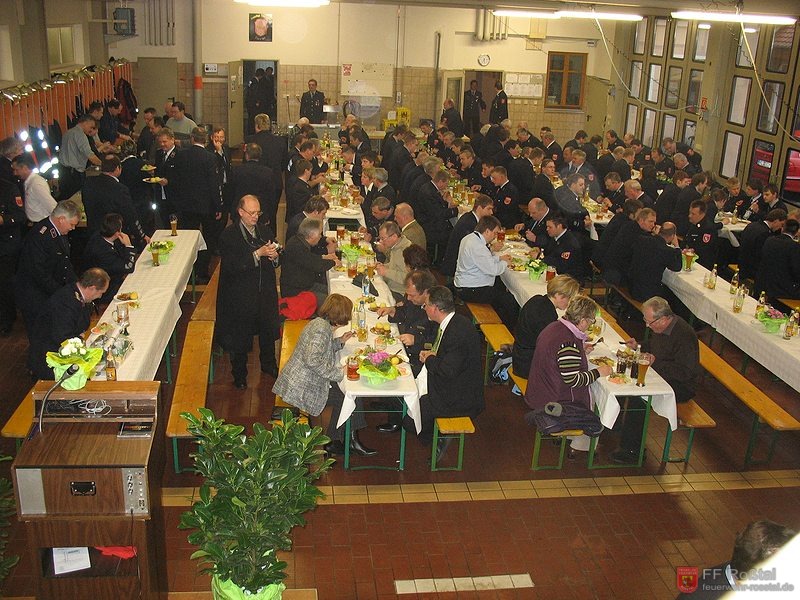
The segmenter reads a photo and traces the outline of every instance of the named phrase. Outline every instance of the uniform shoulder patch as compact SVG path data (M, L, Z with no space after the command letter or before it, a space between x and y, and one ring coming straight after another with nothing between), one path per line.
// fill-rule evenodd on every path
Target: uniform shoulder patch
M22 196L16 196L15 198L15 202L18 207L23 207L23 201Z
M711 240L711 234L707 233L704 233L702 239L704 244L705 243L709 243Z
M569 260L571 253L570 251L566 251L561 254L561 258L565 260Z

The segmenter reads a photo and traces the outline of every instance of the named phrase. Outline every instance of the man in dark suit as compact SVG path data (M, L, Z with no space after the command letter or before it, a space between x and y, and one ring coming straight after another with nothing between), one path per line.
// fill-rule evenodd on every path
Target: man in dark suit
M443 104L443 112L441 118L441 123L458 138L463 137L465 129L464 128L464 124L456 106L455 108L454 100L447 98Z
M757 210L751 216L751 220L762 219L771 211L777 209L782 209L788 213L788 208L785 202L779 196L779 192L778 187L774 184L770 183L763 186L761 201L757 203Z
M614 214L612 218L600 234L598 242L593 251L592 260L595 265L601 268L604 266L605 257L614 239L623 227L630 221L634 220L636 212L644 206L637 200L625 200L621 211Z
M544 152L544 156L553 160L555 163L556 172L560 171L565 165L563 158L563 151L560 145L555 140L555 136L549 131L543 135L542 141Z
M645 208L655 208L655 201L647 194L643 191L641 183L637 180L630 179L625 182L623 187L625 198L630 199L639 200Z
M762 248L762 255L755 282L755 290L758 295L762 290L766 292L768 301L774 302L779 298L800 298L800 244L794 241L800 227L800 223L794 219L788 219L784 224L780 235L769 237Z
M566 274L570 275L580 282L582 281L586 271L580 242L574 233L568 230L567 220L559 214L551 212L546 219L546 228L547 234L550 238L549 242L542 248L545 255L544 260L546 264L554 266L559 274Z
M107 155L101 161L101 172L98 176L87 177L82 188L82 199L87 219L87 229L92 233L100 230L105 216L110 213L116 213L121 215L123 220L123 230L131 239L135 247L139 249L143 248L147 238L138 219L128 188L118 181L122 170L119 158L114 155Z
M641 140L637 138L634 138L631 143L631 147L635 152L633 168L639 170L646 165L652 165L653 163L651 155L651 148L643 144Z
M676 169L672 159L665 155L661 149L657 147L653 147L651 151L651 158L655 167L657 172L663 173L666 177L671 178L674 174Z
M207 141L207 134L205 129L197 127L190 134L191 146L181 151L175 158L175 173L178 181L176 187L178 202L179 222L182 228L202 230L208 249L199 252L195 266L196 279L202 283L208 282L209 276L208 268L211 253L216 253L219 221L222 217L224 207L221 193L218 183L219 179L216 160L205 148Z
M670 220L676 224L677 231L679 236L685 236L689 228L688 214L690 205L696 200L701 198L707 186L707 178L704 172L693 175L690 184L678 193L673 212Z
M718 237L716 228L706 220L706 204L703 200L699 199L692 202L689 208L689 228L684 238L684 248L693 248L697 255L697 262L710 270L716 262Z
M541 163L541 172L535 176L533 187L531 191L532 197L540 197L552 209L556 209L555 190L551 180L557 173L555 163L552 159L546 158Z
M528 204L528 209L529 219L523 223L516 224L514 228L525 240L528 245L532 247L543 247L549 240L546 229L546 219L550 212L550 209L544 201L540 198L535 197L530 200Z
M492 168L491 177L491 181L496 187L494 198L494 216L496 216L504 228L510 228L514 226L519 219L519 205L521 200L519 192L514 184L509 181L507 172L504 167L499 166Z
M126 276L134 270L137 254L129 236L122 231L123 223L122 217L114 212L106 215L99 230L92 235L87 244L82 256L82 262L84 270L94 267L102 268L110 277L109 287L99 300L101 304L108 304L118 291Z
M475 199L472 211L466 213L461 216L456 223L449 237L445 254L440 266L440 271L445 275L450 277L454 276L460 243L463 238L474 230L479 220L485 216L493 215L494 209L494 200L483 194L478 194Z
M586 161L586 153L580 149L576 149L572 151L572 159L560 172L561 179L564 180L571 175L576 174L584 176L586 183L586 187L589 191L589 196L595 200L600 193L600 185L595 170Z
M234 222L238 219L238 204L243 196L252 195L259 199L260 204L263 214L258 222L269 225L272 230L276 225L276 217L278 206L275 200L276 177L271 168L261 164L262 150L258 144L249 143L245 145L244 161L233 169L231 179L232 194L231 217Z
M469 90L465 91L463 108L464 112L464 119L466 123L466 134L472 138L480 129L480 113L486 109L486 104L482 97L482 93L478 88L477 80L471 80Z
M433 257L436 246L440 246L443 251L445 247L452 229L450 219L458 214L457 209L447 189L450 175L445 171L436 171L429 182L420 187L417 204L414 208L417 219L425 231L429 254Z
M226 228L220 236L220 285L217 301L217 320L215 336L224 350L230 353L234 386L243 390L247 384L247 356L252 346L253 333L258 333L261 371L275 378L277 374L274 343L278 336L279 327L278 312L278 298L275 269L280 260L274 234L269 227L258 222L260 204L255 196L245 196L239 200L239 220Z
M322 196L315 195L311 197L307 202L302 212L298 213L287 224L286 237L287 241L296 235L300 224L306 218L317 220L324 223L329 204ZM323 235L315 247L311 248L313 252L321 256L327 254L335 252L336 248L336 240Z
M269 115L261 113L255 116L255 135L245 137L245 142L257 144L261 149L261 154L258 162L262 165L270 168L273 175L273 197L268 204L266 199L261 198L262 209L267 215L272 206L277 207L279 200L284 188L283 175L287 162L287 139L283 136L276 136L271 132L272 123ZM274 213L271 226L275 226ZM234 200L239 201L241 196Z
M494 86L497 91L496 95L493 100L490 109L489 122L493 124L500 124L503 120L508 119L508 99L507 95L504 91L502 81L496 81Z
M10 173L3 163L0 167L0 226L0 338L9 335L17 313L14 297L13 280L22 243L23 229L26 223L26 215L23 206L23 195L16 183L13 172ZM32 161L28 155L14 156L14 170L19 172L20 159L24 162L26 174L30 172ZM4 145L14 151L14 144L3 139L0 146ZM0 161L7 161L6 157L0 155Z
M674 211L678 196L683 189L690 185L692 179L683 171L676 171L671 183L667 183L660 194L655 201L655 207L657 214L657 223L660 224L671 219Z
M639 243L639 238L651 236L656 224L655 210L648 208L642 208L635 214L635 220L624 223L610 245L603 261L603 279L612 285L627 285L633 256Z
M682 269L682 262L681 251L677 242L675 225L667 220L660 228L658 235L642 235L635 238L630 266L627 275L631 295L637 300L642 302L654 296L663 296L665 292L662 277L665 269L677 272Z
M755 279L762 260L762 250L767 239L779 233L787 221L787 212L782 209L773 209L761 220L754 221L747 225L740 235L739 263L739 271L740 279Z
M323 92L317 90L317 81L311 78L308 82L308 91L304 92L301 98L300 117L304 117L308 119L310 123L323 123L327 120L323 111L325 97Z
M159 148L155 155L155 167L154 176L159 178L154 193L154 202L157 206L156 217L156 227L165 228L169 222L169 216L177 211L177 195L176 186L177 180L175 170L175 159L180 152L175 143L174 133L168 128L164 127L158 133L156 137Z
M206 148L216 160L219 185L226 210L230 212L235 202L231 197L232 189L231 185L232 175L232 166L231 162L230 149L226 144L226 133L223 127L215 126Z
M569 229L575 232L584 232L586 227L586 217L588 217L588 212L581 204L585 190L585 179L582 175L574 174L567 178L562 186L557 189L555 194L556 204L556 210L560 212L567 220Z
M617 213L621 211L626 198L623 183L617 172L609 172L604 179L604 194L599 197L598 201L603 203L612 213Z
M620 147L624 148L625 146L624 142L620 140L616 131L614 130L607 130L605 133L606 142L608 151L612 153L615 148Z
M476 191L480 189L482 177L481 172L481 161L475 155L474 151L469 148L463 148L459 155L459 161L461 166L457 174L458 178L467 180L467 185L471 190Z
M418 143L415 135L411 131L406 131L401 138L404 145L397 147L391 158L391 163L387 165L386 169L388 173L388 180L392 187L396 190L401 188L403 172L407 165L412 164L418 148Z
M320 256L312 250L320 241L322 237L322 222L314 219L304 219L299 225L297 234L287 241L281 260L280 288L282 297L292 297L304 291L311 291L317 299L317 305L321 306L328 294L328 287L325 275L327 271L340 263L334 254Z
M625 182L631 179L632 173L631 169L635 156L635 152L630 148L625 148L622 153L622 157L618 159L612 164L609 172L616 172L620 175L620 179Z
M420 398L422 428L418 438L428 445L432 440L434 422L437 417L478 416L484 409L484 402L481 363L481 338L468 318L456 313L452 292L444 286L433 286L428 293L428 298L424 309L429 319L439 325L431 350L421 350L419 357L427 372L427 393ZM441 439L437 454L437 460L443 456L450 438ZM408 429L414 426L410 419L404 425Z
M304 159L295 162L294 168L294 172L287 182L286 199L286 214L285 219L288 224L292 217L301 212L306 203L313 193L309 183L311 172L311 163Z

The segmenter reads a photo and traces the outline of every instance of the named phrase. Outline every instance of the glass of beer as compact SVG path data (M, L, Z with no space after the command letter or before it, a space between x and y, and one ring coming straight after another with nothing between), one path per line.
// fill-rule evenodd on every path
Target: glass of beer
M155 249L151 251L152 257L152 263L154 267L160 266L159 255L159 251Z
M339 224L341 225L337 225L336 232L336 236L338 240L343 240L345 237L345 232L346 230L344 224Z
M360 239L357 231L351 231L350 234L350 245L357 247L359 246Z
M347 259L347 274L350 279L355 278L357 274L357 261L355 260Z
M498 232L497 237L497 241L501 242L502 244L505 240L506 234L505 229L501 228Z
M375 256L371 256L367 258L367 266L366 264L367 272L367 276L371 279L373 279L375 275Z
M358 372L359 364L358 358L354 356L350 356L347 360L347 379L352 381L356 381L360 379L360 376Z
M368 329L365 327L359 327L357 331L357 340L362 343L367 341L368 333Z
M691 271L693 263L696 257L694 250L689 249L684 252L682 256L683 260L683 271Z
M546 281L551 281L556 275L556 270L554 266L551 265L547 267L546 272Z
M177 215L173 214L171 214L169 218L170 225L171 229L171 236L178 236L177 232L178 220Z
M650 365L650 361L645 358L640 358L638 361L638 368L637 381L636 385L639 387L645 387L645 381L646 373Z

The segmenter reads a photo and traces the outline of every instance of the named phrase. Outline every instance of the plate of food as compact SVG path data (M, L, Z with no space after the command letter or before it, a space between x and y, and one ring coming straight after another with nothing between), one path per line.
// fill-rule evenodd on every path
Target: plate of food
M614 367L616 363L614 359L606 356L598 356L589 358L589 362L595 365L600 366L604 365Z
M609 375L606 379L611 383L619 385L628 384L632 381L627 375L615 373L616 374Z
M115 299L122 302L127 302L132 300L134 301L139 299L139 294L135 290L130 292L120 293L115 296Z
M509 266L510 270L521 272L527 269L526 261L517 258L513 258L511 263Z
M101 322L91 328L91 332L94 334L100 335L104 334L109 331L112 327L110 323L105 322Z
M356 215L360 213L360 209L354 208L341 208L340 212L347 215Z
M377 322L370 330L373 334L381 336L390 336L391 328L391 324L387 322Z
M157 168L153 165L148 165L146 164L142 166L140 170L146 172L150 172L155 170Z
M160 177L148 177L143 179L144 182L149 183L158 184L164 179Z
M372 311L373 312L377 312L379 308L385 308L386 306L385 302L378 303L374 301L370 302L367 306L368 310Z
M505 239L508 241L522 241L522 238L519 233L508 233L510 234L506 234Z

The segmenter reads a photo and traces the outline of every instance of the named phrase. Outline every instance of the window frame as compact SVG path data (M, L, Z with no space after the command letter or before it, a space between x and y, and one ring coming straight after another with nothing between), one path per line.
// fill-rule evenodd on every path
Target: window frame
M702 100L702 87L704 76L704 69L692 69L689 70L689 76L687 84L686 105L686 112L693 114L697 114ZM691 98L693 79L693 74L698 72L701 76L699 86L697 89L696 102L692 103Z
M681 141L693 147L696 137L697 131L697 121L693 119L683 119L683 128L682 132ZM694 134L691 138L691 143L688 141L689 137L687 134L688 127L692 127L694 130Z
M649 63L648 70L647 84L645 92L645 101L656 105L659 101L661 96L661 78L663 71L663 65L659 63ZM658 69L658 75L654 77L653 70ZM655 86L652 89L652 94L651 91L651 86Z
M796 25L787 26L774 26L773 29L769 49L767 53L766 64L766 71L773 73L785 75L788 74L791 63L791 52L795 45ZM775 37L778 33L778 32L786 28L790 29L792 33L792 42L789 48L789 61L787 62L786 69L782 71L780 70L770 68L773 55L773 51L775 46Z
M694 43L692 51L692 62L703 64L706 62L708 55L708 45L710 37L710 28L706 29L698 26L696 27ZM697 56L697 51L699 46L698 39L703 31L705 38L705 43L704 56L701 60Z
M586 77L588 61L588 53L568 52L549 52L548 55L546 79L545 100L544 109L553 109L580 110L584 107L586 87ZM575 74L579 71L571 71L566 68L570 65L570 57L577 56L582 57L582 70L580 73L580 91L578 104L574 105L565 103L568 86L569 74ZM550 104L550 78L551 72L562 73L562 83L560 93L559 102L555 104ZM552 59L558 56L564 57L564 70L551 70Z
M642 135L641 139L643 144L652 148L656 139L657 119L657 110L645 107L642 124ZM647 122L648 114L652 114L652 130L650 134L650 139L648 144Z
M628 103L627 105L625 118L626 132L630 131L633 132L638 131L639 111L639 105L634 103ZM631 128L631 114L634 113L635 115L633 119L633 125Z
M770 135L776 135L779 129L778 125L780 120L782 109L783 99L786 89L786 83L782 81L766 80L763 83L765 96L769 84L775 84L781 90L778 98L777 109L772 120L772 130L762 128L761 125L762 114L764 109L767 105L763 97L759 97L759 106L756 118L756 131Z
M629 80L629 89L630 87L629 97L641 99L641 92L643 76L643 68L644 66L643 61L631 61L631 70ZM637 86L634 86L634 74L636 70L638 66L638 79ZM632 94L635 90L636 95Z
M679 109L680 94L682 82L683 71L683 67L672 65L667 67L667 75L664 88L664 100L663 102L665 107L671 109ZM678 71L679 75L677 83L677 89L671 91L670 86L672 71ZM672 94L674 97L674 102L670 103L669 99Z
M664 17L656 17L654 21L653 34L650 47L650 56L656 58L663 58L667 48L667 40L666 38L669 27L668 19ZM660 36L660 40L661 50L659 55L655 51L656 43L659 39ZM659 24L663 22L663 29L659 35Z
M720 154L719 173L720 177L728 178L738 175L740 161L742 152L744 137L742 134L729 130L725 130L723 137L723 141L722 150ZM726 172L725 170L729 141L733 139L738 139L738 148L735 163L731 172Z
M684 60L686 57L689 37L690 23L688 20L675 20L673 23L673 32L671 46L670 58L674 60ZM677 38L680 29L683 29L685 26L682 45L683 45L682 55L676 55L676 48L679 46Z
M634 36L632 52L634 55L644 56L646 51L647 34L648 26L648 18L644 17L641 21L637 22L634 31ZM636 50L641 40L641 49L638 51ZM639 37L641 32L641 38Z
M735 62L735 66L739 68L751 69L755 68L753 64L749 64L749 55L744 51L746 47L744 43L744 37L750 35L755 36L754 43L751 40L750 44L754 59L758 60L758 52L761 29L760 25L750 25L756 28L756 31L752 33L746 33L739 27L739 40L737 46ZM745 59L744 61L740 61L740 59Z
M752 91L752 78L742 75L733 75L731 90L728 102L728 114L726 119L729 124L745 127L749 107L750 95ZM734 95L737 91L737 80L747 80L747 93L744 105L741 122L732 120L732 112L734 108Z
M676 135L678 117L674 115L669 113L663 113L662 123L661 138L663 139L669 137L674 139ZM668 132L667 120L672 120L672 131Z

